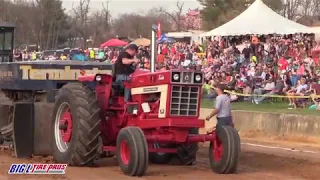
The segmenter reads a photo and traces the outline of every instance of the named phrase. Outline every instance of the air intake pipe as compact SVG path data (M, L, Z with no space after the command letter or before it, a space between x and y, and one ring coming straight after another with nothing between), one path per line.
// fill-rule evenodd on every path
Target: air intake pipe
M151 57L150 68L151 72L155 72L155 65L157 53L156 42L156 36L158 29L157 25L153 24L152 27L152 31L151 46Z

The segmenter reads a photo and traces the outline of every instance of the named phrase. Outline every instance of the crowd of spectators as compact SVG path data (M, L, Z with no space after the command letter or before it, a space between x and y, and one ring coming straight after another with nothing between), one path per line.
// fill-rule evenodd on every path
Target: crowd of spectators
M157 45L156 70L165 70L182 68L200 70L204 72L206 82L204 86L205 97L211 99L216 97L214 86L217 84L224 84L231 94L231 101L248 101L258 105L274 95L287 96L288 102L288 108L307 107L309 102L313 102L319 110L317 98L294 98L303 96L320 95L320 71L318 71L319 63L319 53L311 51L313 47L317 46L316 42L312 40L312 37L305 35L291 35L278 37L264 36L222 38L206 39L201 45L196 43L191 44L180 42L169 44L164 43ZM32 60L39 59L43 59L92 61L96 61L114 63L118 55L122 48L109 48L97 49L74 49L59 53L55 52L49 55L41 54L37 56L35 52L31 54L28 58ZM150 68L150 47L140 47L137 56L140 60L139 68ZM27 56L22 56L23 60Z
M16 61L26 61L47 60L69 60L90 61L101 61L99 62L111 60L110 61L116 57L121 49L122 48L112 48L114 49L106 48L89 48L85 49L79 48L69 49L71 48L64 48L66 49L52 50L47 50L40 52L37 51L29 52L16 49L14 53L15 57L14 55Z
M224 84L231 94L231 101L248 101L257 104L262 103L274 95L287 96L288 102L288 108L308 107L313 104L317 106L311 106L318 108L317 98L313 95L320 95L320 73L317 68L319 64L318 53L312 52L312 47L316 46L316 42L310 36L297 35L293 36L284 36L275 38L269 37L237 37L229 39L225 39L205 40L202 46L197 44L175 43L171 45L163 45L159 46L158 59L158 68L172 69L177 68L185 68L201 70L205 73L206 84L204 86L207 98L216 98L214 87L217 84ZM306 98L312 96L314 98Z

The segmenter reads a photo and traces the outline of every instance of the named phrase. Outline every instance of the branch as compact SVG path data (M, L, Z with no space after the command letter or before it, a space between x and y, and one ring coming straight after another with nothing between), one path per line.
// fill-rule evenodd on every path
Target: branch
M178 21L175 16L170 13L162 8L161 6L159 9L160 12L164 13L170 17L174 22L178 24Z

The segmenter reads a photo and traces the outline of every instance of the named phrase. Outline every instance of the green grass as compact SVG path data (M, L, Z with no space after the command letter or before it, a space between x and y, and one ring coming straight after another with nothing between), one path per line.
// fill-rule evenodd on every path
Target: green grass
M268 112L279 113L294 114L311 115L315 115L320 116L320 111L316 110L302 109L288 109L288 103L286 102L277 102L273 103L269 102L263 103L258 105L250 103L251 102L235 102L231 104L232 111L233 110L244 110L251 111ZM204 99L203 99L201 105L202 108L209 108L209 109L213 108L213 106L214 102L212 100Z

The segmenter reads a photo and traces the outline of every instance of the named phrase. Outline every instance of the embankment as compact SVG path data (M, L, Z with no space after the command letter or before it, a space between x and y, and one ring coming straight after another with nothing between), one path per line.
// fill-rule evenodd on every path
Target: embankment
M249 111L232 111L235 126L239 130L240 134L250 136L257 136L261 135L266 136L276 136L284 138L295 137L304 137L306 138L299 141L303 141L309 139L320 139L320 116L290 114L278 113L255 112ZM212 110L208 109L201 109L201 118L205 118ZM214 126L216 122L215 118L212 118L212 121L206 123L206 128Z

